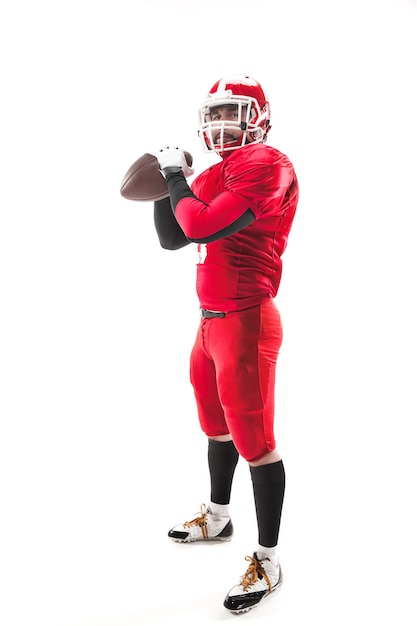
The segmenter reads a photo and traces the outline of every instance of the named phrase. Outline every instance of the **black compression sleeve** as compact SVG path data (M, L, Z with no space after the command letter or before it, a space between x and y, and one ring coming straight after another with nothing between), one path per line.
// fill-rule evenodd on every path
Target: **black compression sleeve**
M176 220L172 210L170 199L168 196L167 198L160 200L154 202L154 223L161 247L165 249L176 250L188 245L190 242L187 238Z
M164 168L164 172L169 190L172 208L174 212L177 205L180 200L187 197L191 197L197 199L195 195L192 192L186 180L181 168L177 167L168 167Z

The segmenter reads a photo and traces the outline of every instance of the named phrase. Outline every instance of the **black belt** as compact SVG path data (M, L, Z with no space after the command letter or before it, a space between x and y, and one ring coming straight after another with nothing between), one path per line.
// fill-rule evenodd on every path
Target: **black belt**
M201 317L206 318L223 318L227 315L226 314L225 312L220 312L208 310L201 308L200 310L201 314Z

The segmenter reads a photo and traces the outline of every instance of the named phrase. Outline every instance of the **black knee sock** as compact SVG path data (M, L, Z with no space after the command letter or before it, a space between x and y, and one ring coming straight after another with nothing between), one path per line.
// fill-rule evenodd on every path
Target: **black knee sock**
M234 473L239 457L233 441L222 442L210 439L208 440L208 461L211 484L211 502L219 504L229 504L232 484Z
M280 525L283 502L285 489L285 473L282 460L278 462L260 466L250 466L258 526L258 536L259 544L266 547L273 547L277 545Z

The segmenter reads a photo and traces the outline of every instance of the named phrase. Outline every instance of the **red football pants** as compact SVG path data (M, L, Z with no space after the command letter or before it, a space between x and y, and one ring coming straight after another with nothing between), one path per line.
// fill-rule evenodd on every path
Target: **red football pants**
M275 448L274 424L275 373L278 354L282 340L282 326L279 312L272 299L263 304L240 311L228 313L224 318L202 318L190 359L190 377L194 390L201 427L209 438L230 433L238 451L247 461L256 461Z

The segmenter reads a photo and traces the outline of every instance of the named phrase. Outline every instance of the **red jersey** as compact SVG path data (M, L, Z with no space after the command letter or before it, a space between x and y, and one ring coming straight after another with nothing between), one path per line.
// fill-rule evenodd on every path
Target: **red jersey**
M252 223L235 233L208 243L199 243L199 257L196 286L201 307L210 310L229 312L244 309L264 302L276 296L280 282L282 269L281 258L286 246L298 199L298 185L293 166L286 156L273 147L260 143L248 145L232 152L221 162L202 172L191 185L192 193L205 204L198 207L192 198L184 198L177 204L176 217L187 236L197 239L220 231L239 218L242 213L250 209L256 218Z

